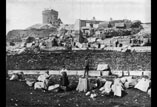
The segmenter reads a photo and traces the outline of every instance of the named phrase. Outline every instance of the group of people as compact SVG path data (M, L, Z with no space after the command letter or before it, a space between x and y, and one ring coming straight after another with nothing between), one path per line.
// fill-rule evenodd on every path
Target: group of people
M59 84L55 84L53 80L53 75L51 75L50 76L49 71L47 71L43 74L38 77L36 82L34 84L34 89L43 89L43 91L50 91L56 89L58 90L56 91L67 91L69 88L69 80L67 75L67 71L65 67L65 65L61 71L60 70L61 77L59 79Z
M79 82L77 86L76 90L81 91L88 92L98 87L102 94L107 94L109 95L112 91L114 95L117 96L121 97L122 96L122 92L125 92L125 89L128 88L133 87L148 93L151 97L151 88L150 83L152 82L148 79L143 78L141 79L135 79L131 76L118 78L114 77L116 78L112 80L107 80L100 77L96 79L96 84L92 84L90 80L90 78L88 78L89 74L89 69L90 71L89 64L89 60L87 56L85 59L84 73L82 77L80 79L79 77ZM42 89L44 92L49 91L55 90L55 92L66 91L72 90L71 89L70 82L68 78L67 72L68 72L65 66L64 65L60 72L61 75L59 79L59 84L56 84L54 81L54 76L49 74L49 73L48 69L44 74L39 75L39 76L34 82L30 82L24 78L24 76L23 72L17 73L13 73L13 74L10 79L11 80L18 80L23 81L21 80L26 80L26 84L30 85L28 86L33 86L35 90L38 89ZM110 68L107 64L106 66L106 70L108 70L110 76L111 70ZM99 76L102 76L102 72L101 75ZM143 85L144 84L146 85Z
M54 86L55 84L53 80L53 75L51 75L50 76L49 71L47 71L43 74L39 75L39 76L36 80L32 82L26 79L25 80L24 73L22 72L13 73L11 77L10 78L11 81L18 80L23 81L21 80L26 81L26 83L30 86L34 86L34 89L43 89L44 91L48 91L50 87L50 86ZM69 80L67 74L67 70L65 66L64 65L60 72L61 76L59 80L59 86L58 84L56 88L60 89L58 90L68 91L66 90L70 89L69 84ZM88 79L89 63L87 56L85 59L85 71L83 77L87 77Z
M60 72L61 76L59 80L59 85L54 84L53 80L53 76L49 74L49 71L48 71L41 75L37 78L37 82L34 84L35 88L34 86L35 90L37 88L41 88L45 91L53 90L53 89L57 88L57 91L67 91L71 89L72 88L68 85L70 84L67 74L67 70L65 66L64 65ZM85 77L88 78L89 66L89 61L87 56L85 59L85 69L83 77L84 79ZM50 88L51 85L53 88Z
M53 75L51 75L50 76L49 71L47 71L44 73L40 75L39 75L37 79L32 81L28 79L26 79L23 72L21 72L13 73L11 77L8 79L11 81L26 81L26 85L27 84L30 86L34 87L34 89L41 89L45 92L46 91L52 90L52 87L50 86L53 86L53 89L56 88L59 90L57 91L67 91L69 89L68 85L69 87L69 82L67 74L67 71L65 67L63 67L63 68L60 72L61 76L59 80L59 84L55 84L53 80Z

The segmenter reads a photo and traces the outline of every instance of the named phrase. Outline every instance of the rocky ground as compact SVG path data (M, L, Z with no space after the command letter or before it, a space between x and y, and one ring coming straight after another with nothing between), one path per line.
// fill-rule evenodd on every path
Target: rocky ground
M73 90L63 93L64 92L57 92L59 93L53 92L47 92L45 93L40 90L34 90L33 87L31 87L27 86L25 82L13 81L6 80L6 107L51 107L95 107L95 106L98 107L151 107L151 98L147 95L149 94L140 91L136 89L127 89L126 91L127 93L121 98L115 97L111 95L112 96L106 96L99 93L97 89L95 90L98 95L95 99L89 98L91 97L84 95L86 94L82 92L80 93L76 91L75 90L76 87L78 82L78 76L69 76L69 79L74 88L73 89ZM59 76L55 76L54 79L54 80L57 84ZM28 77L30 78L34 78L36 77L32 75Z

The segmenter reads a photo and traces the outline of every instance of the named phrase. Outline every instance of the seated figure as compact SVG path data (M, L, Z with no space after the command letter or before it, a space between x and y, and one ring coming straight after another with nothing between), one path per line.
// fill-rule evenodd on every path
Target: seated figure
M63 67L63 69L61 71L60 86L60 89L66 91L67 91L69 83L68 76L67 75L67 71L65 67Z

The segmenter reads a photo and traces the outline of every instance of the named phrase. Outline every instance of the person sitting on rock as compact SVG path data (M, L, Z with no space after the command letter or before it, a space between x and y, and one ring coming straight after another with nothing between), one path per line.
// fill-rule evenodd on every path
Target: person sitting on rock
M44 84L44 88L47 92L49 86L50 78L49 71L45 72L48 74L44 76L46 76L44 82L43 80Z
M37 81L42 82L44 82L44 80L49 78L50 74L49 76L49 71L44 72L46 73L40 75L37 79Z
M47 91L49 86L49 80L50 82L49 77L50 79L49 71L44 72L46 73L40 75L37 79L37 82L42 82L43 86L42 84L42 89L45 91Z
M19 81L25 81L24 73L22 72L20 72L16 75L18 75Z
M39 76L37 81L35 85L36 85L35 89L38 88L43 90L43 92L49 91L51 89L52 91L52 87L50 89L50 86L53 86L55 85L55 82L53 80L54 76L49 74L49 71L46 71L45 73Z
M69 83L68 76L67 75L67 71L65 67L61 70L60 86L60 89L64 91L67 91Z

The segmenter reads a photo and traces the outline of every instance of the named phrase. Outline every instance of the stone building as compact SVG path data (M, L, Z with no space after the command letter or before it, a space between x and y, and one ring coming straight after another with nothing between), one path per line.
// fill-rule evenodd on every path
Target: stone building
M44 9L46 10L42 11L43 20L43 24L50 24L55 25L57 23L58 19L58 11L56 11L52 9Z
M97 28L100 22L104 22L103 21L95 20L86 20L78 19L75 21L74 28L76 30L81 30L82 27L90 27L90 24L93 24L93 27L96 28Z

